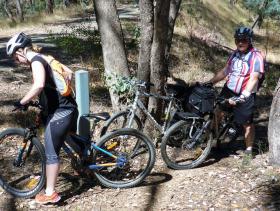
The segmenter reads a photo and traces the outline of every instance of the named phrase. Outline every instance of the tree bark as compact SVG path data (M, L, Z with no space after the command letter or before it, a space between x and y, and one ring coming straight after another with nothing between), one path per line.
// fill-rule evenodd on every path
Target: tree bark
M138 64L137 79L142 80L149 82L150 80L150 67L151 49L153 40L153 36L154 24L153 26L154 17L153 12L154 14L153 5L153 0L140 0L139 4L140 14L140 30L141 34L140 43L139 55Z
M273 101L271 107L269 120L268 131L269 151L269 159L270 163L276 165L280 166L280 141L279 143L280 135L280 129L279 131L280 125L280 78L276 87L274 96Z
M46 12L49 14L53 14L54 2L54 0L46 0Z
M103 57L105 69L105 74L110 75L129 76L130 74L128 68L126 53L124 47L124 43L123 34L119 18L117 13L116 2L115 0L95 0L94 4L99 31L101 35L101 42L103 53ZM119 105L117 94L116 96L110 88L110 93L113 109L116 110L119 108L120 104Z
M20 0L16 0L16 5L17 15L20 22L23 22L24 20L23 11L22 10L22 6L20 2Z
M151 50L153 39L154 21L154 17L153 0L140 0L139 2L140 16L140 32L141 36L140 40L139 55L138 62L137 79L145 81L150 82L150 74L151 70L150 68ZM148 106L148 97L147 99L146 97L142 99L145 106ZM145 122L145 116L143 113L139 113L139 115L142 121Z
M164 70L165 56L165 51L167 43L168 23L169 12L170 6L170 0L155 0L155 7L154 11L155 15L154 20L154 31L153 42L151 52L151 77L150 75L151 82L156 85L152 88L152 92L155 92L159 94L163 94L163 88L166 81L166 75ZM149 109L154 112L155 119L160 120L163 108L162 100L151 98L149 101Z
M169 75L168 65L169 63L169 58L172 41L176 19L178 15L179 10L181 3L182 0L171 0L170 3L169 18L167 40L167 44L165 52L165 65L164 69L166 73L167 74Z
M14 17L8 5L8 0L4 0L3 5L5 11L7 15L12 22L16 22Z

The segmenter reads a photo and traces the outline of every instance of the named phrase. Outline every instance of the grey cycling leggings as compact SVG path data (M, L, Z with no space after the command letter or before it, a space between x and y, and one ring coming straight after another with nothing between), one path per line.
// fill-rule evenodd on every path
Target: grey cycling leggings
M77 115L78 114L77 109L73 108L69 109L57 109L55 113L51 115L48 116L47 121L45 132L45 145L46 161L46 165L59 163L59 152L65 140L66 136L69 131L75 131L76 129Z

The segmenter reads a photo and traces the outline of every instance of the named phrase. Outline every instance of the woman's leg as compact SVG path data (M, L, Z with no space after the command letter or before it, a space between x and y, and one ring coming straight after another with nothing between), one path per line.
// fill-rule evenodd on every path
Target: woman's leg
M47 179L46 186L46 194L41 195L35 198L38 203L57 202L60 198L55 191L55 187L59 171L59 152L62 146L67 133L71 127L73 120L73 110L58 110L54 115L49 118L50 119L47 125L45 133L45 140L46 162L47 166L46 167L46 175ZM53 199L54 200L50 199L53 195L58 196Z

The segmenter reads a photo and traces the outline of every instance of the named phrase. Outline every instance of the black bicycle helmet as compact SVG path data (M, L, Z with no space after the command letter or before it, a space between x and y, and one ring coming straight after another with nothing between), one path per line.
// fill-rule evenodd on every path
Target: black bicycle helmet
M32 44L31 38L27 35L22 32L21 33L14 35L7 43L6 48L6 52L8 56L10 56L14 54L19 48L23 48L29 46L33 45Z
M250 43L252 42L253 34L253 30L247 27L240 27L236 29L234 36L235 39L248 39Z

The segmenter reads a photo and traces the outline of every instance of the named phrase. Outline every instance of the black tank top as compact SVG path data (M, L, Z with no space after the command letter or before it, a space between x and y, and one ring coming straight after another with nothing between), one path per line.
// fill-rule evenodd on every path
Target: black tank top
M37 61L39 61L44 67L46 75L45 82L45 86L39 96L39 102L42 107L43 105L43 115L46 116L55 113L55 111L59 108L76 108L77 106L76 102L72 96L71 95L66 97L61 95L56 89L55 83L54 82L51 68L47 62L39 55L37 55L32 58L31 63Z

